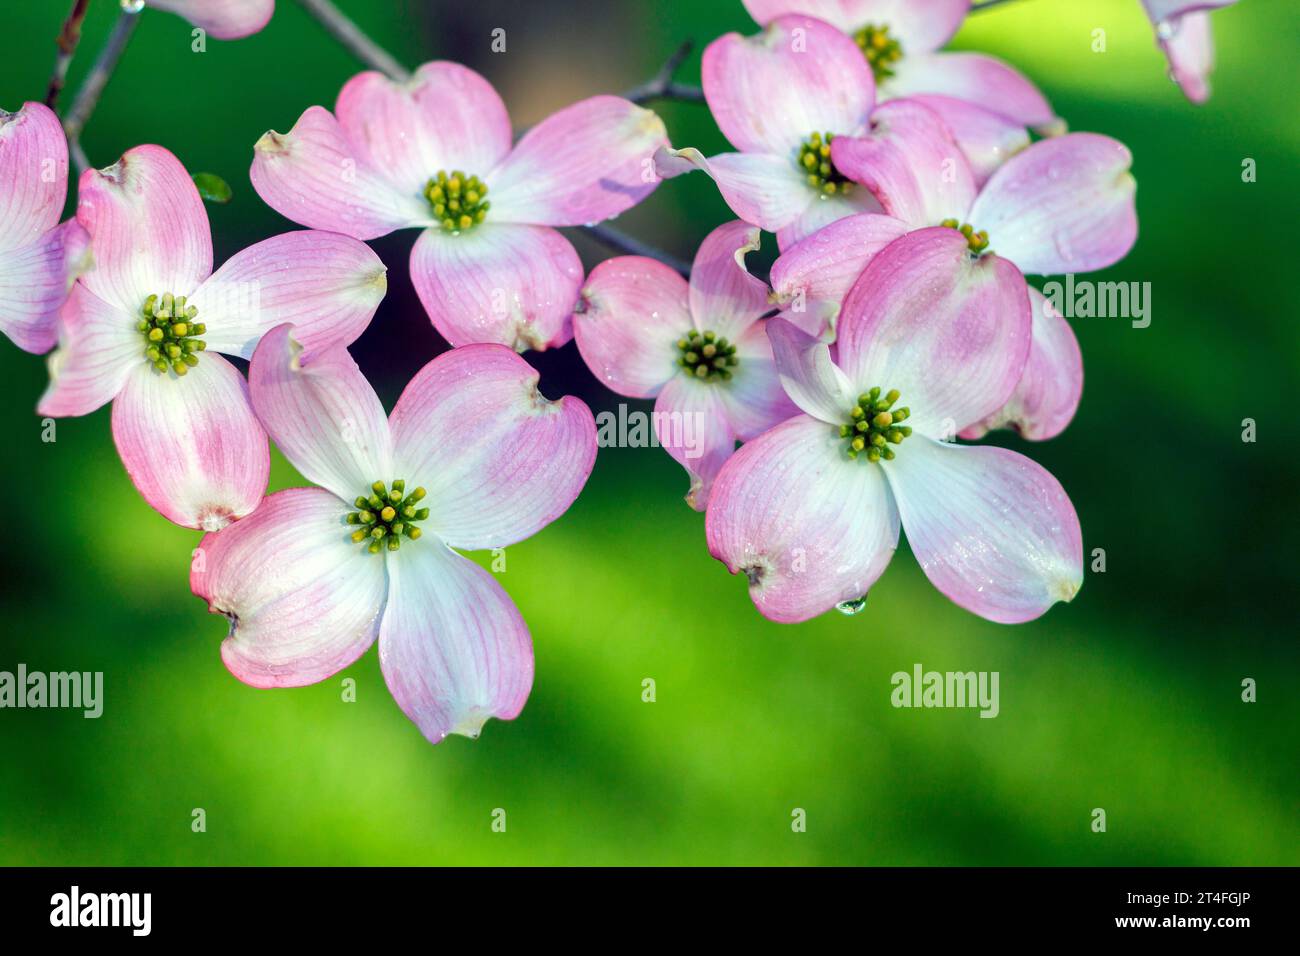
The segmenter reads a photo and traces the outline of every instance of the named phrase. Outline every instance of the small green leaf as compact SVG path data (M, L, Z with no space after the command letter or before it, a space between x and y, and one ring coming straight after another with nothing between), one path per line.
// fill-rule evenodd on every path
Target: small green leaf
M228 183L218 175L212 173L202 172L193 174L192 178L202 199L210 203L223 204L228 203L232 197L232 190Z

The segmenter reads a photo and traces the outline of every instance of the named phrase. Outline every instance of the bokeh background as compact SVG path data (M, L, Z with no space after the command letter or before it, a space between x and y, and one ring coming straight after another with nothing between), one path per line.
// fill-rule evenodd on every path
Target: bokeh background
M1106 573L1089 575L1078 598L1031 624L1007 629L966 614L933 590L903 547L861 613L782 627L759 618L740 581L707 555L701 518L682 503L687 478L661 449L603 449L587 490L563 519L509 552L503 582L531 624L536 650L536 688L518 721L489 723L481 739L429 746L387 695L373 650L338 677L299 691L254 691L229 676L217 653L226 625L187 590L188 560L199 535L170 525L134 494L111 444L108 410L58 423L57 442L44 444L33 406L45 383L44 361L0 342L3 525L0 669L104 671L106 708L98 721L74 711L0 711L0 864L1293 864L1298 863L1295 375L1300 337L1295 291L1300 133L1295 107L1298 22L1289 0L1248 0L1213 17L1220 59L1212 102L1195 109L1172 86L1137 0L1021 0L971 18L955 44L1004 56L1036 79L1073 128L1115 135L1134 150L1142 236L1132 254L1102 277L1153 283L1153 323L1141 331L1121 319L1076 319L1088 380L1078 419L1058 440L1026 449L1062 480L1081 516L1086 550L1106 549ZM163 143L194 171L218 172L235 188L230 205L209 207L218 263L249 243L294 227L262 204L247 181L252 144L268 128L286 131L308 104L329 104L358 65L290 0L282 0L267 31L193 54L188 23L148 10L83 139L93 164L107 165L136 143ZM687 37L698 43L680 78L697 82L700 48L723 31L754 29L738 1L342 2L341 6L405 63L456 58L486 73L523 126L574 100L639 84ZM389 267L389 297L353 352L390 407L407 378L446 346L429 327L407 279L409 231L373 243ZM0 107L43 97L67 0L7 4L0 40ZM668 183L618 225L689 259L702 236L730 215L708 181L699 175ZM889 675L919 662L928 669L1001 672L1001 716L981 721L973 710L893 710ZM576 393L600 411L621 401L594 382L571 345L533 360L548 394ZM702 104L661 104L673 141L714 151L725 146ZM66 97L74 91L116 14L112 0L94 0ZM301 482L277 456L272 488ZM1258 681L1258 703L1241 702L1244 677ZM356 678L357 702L341 701L341 678ZM507 53L489 51L495 27L507 30ZM1257 160L1258 182L1242 183L1242 159ZM807 833L791 832L792 809L807 811ZM491 832L493 809L507 810L508 832ZM1240 440L1245 417L1258 421L1258 442ZM1089 829L1095 807L1108 813L1106 834ZM589 266L608 253L578 238ZM208 830L191 832L191 810L202 807ZM645 677L657 681L657 702L641 701ZM1091 51L1095 28L1107 31L1106 53Z

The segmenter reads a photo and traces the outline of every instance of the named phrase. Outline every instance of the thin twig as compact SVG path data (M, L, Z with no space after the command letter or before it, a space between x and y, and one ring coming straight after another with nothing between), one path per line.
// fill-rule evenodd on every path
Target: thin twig
M81 26L87 11L89 0L74 0L72 8L56 40L58 49L53 73L49 82L45 99L45 104L52 109L56 107L59 96L66 82L67 74L81 36Z
M1011 2L1013 0L978 0L971 5L970 13L979 12Z
M90 166L80 143L80 135L93 112L139 20L138 12L123 8L106 43L81 86L71 108L64 117L63 125L73 160L79 173Z
M690 271L689 264L651 245L604 224L578 227L589 236L608 248L624 254L641 256L654 259L672 268L684 277L689 277Z
M390 54L373 41L350 19L345 15L329 0L298 0L299 4L360 61L383 73L393 80L401 82L408 80L411 74Z
M640 105L657 99L666 99L693 102L704 102L704 92L698 87L675 82L673 78L677 71L690 53L694 45L692 40L686 40L664 64L654 78L624 93L622 97Z

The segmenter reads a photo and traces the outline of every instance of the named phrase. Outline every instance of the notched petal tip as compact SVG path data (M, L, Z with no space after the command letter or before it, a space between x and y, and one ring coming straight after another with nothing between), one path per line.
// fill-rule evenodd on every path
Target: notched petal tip
M481 734L484 726L494 715L488 711L476 707L471 709L461 717L457 724L447 731L443 733L441 739L445 740L449 735L460 735L472 740L477 740Z
M270 154L286 154L290 151L291 145L290 134L283 134L273 130L269 130L258 139L254 146L255 152Z

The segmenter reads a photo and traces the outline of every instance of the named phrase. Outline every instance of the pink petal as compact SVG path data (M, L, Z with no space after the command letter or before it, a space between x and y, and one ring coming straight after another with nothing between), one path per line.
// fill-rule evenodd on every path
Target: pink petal
M267 25L274 11L274 0L149 0L148 6L177 13L194 25L203 29L214 38L226 40L242 38L258 32Z
M981 186L1006 160L1029 145L1030 139L1025 126L994 111L964 100L942 95L917 95L906 98L911 102L921 104L936 112L962 152L974 173L976 186Z
M767 285L749 273L744 262L746 254L760 249L760 230L744 222L734 221L719 226L707 235L695 255L689 282L690 305L696 328L702 331L715 331L718 335L734 340L770 309Z
M730 380L715 385L724 408L730 429L740 441L749 441L776 425L798 414L798 409L782 388L768 335L769 319L750 326L734 340L739 361Z
M1158 25L1163 22L1190 13L1220 8L1235 4L1239 0L1140 0L1153 24Z
M845 458L843 441L833 426L801 415L777 426L743 447L733 456L716 480L706 519L706 532L710 552L734 573L746 573L751 597L760 612L772 621L801 622L866 594L887 565L897 545L899 521L880 467Z
M534 667L531 639L526 625L513 602L491 574L431 539L404 549L389 562L390 584L388 605L383 615L379 643L380 664L386 682L396 702L429 741L436 744L453 732L475 739L488 718L513 719L521 712L532 686Z
M425 229L413 247L410 263L411 280L437 331L454 346L488 342L506 345L519 351L559 347L572 337L571 315L579 297L583 276L582 264L569 241L550 227L487 222L455 235L438 228Z
M667 265L645 257L625 256L605 260L595 267L583 288L580 310L573 315L574 336L582 357L593 374L610 389L622 395L639 398L653 397L678 370L676 342L692 328L687 282Z
M207 352L183 378L172 372L161 373L142 361L134 368L113 405L112 422L114 441L130 478L144 499L165 517L179 525L213 531L253 511L266 491L270 463L267 437L249 405L247 386L242 375L220 355Z
M1032 322L1026 286L1019 269L995 255L972 258L965 238L958 230L939 227L915 231L895 241L874 258L846 299L838 324L838 363L858 393L877 386L902 393L897 406L911 409L910 426L935 438L950 437L999 408L1011 394L1028 360Z
M498 93L483 76L457 63L441 61L423 64L409 82L397 83L374 71L359 73L346 83L337 99L335 114L348 142L371 169L379 171L406 192L419 196L429 179L441 171L458 171L484 177L509 153L513 139L509 115Z
M470 345L439 355L413 378L398 401L391 418L396 468L409 487L424 485L431 514L425 526L453 546L468 549L504 547L531 536L564 513L580 493L593 467L596 451L594 418L585 404L570 395L551 402L538 392L539 374L513 351L498 345Z
M948 218L964 218L976 195L974 176L963 154L936 113L924 106L908 100L897 100L881 105L873 114L870 130L860 137L837 137L832 145L832 161L842 174L866 186L887 213L914 228L936 225Z
M806 333L781 317L768 320L767 330L781 384L794 403L807 414L825 423L837 426L848 421L848 414L857 403L857 395L848 379L831 358L829 346L823 341Z
M867 25L888 26L891 36L900 40L904 54L929 52L942 46L956 33L970 7L971 0L742 0L752 16L761 26L785 14L803 14L821 19L852 35Z
M680 150L660 150L656 155L656 168L666 179L692 168L699 169L714 179L725 202L740 219L774 232L791 225L816 202L820 194L809 187L795 163L783 156L760 153L724 153L707 159L696 149L687 148Z
M1193 12L1157 24L1157 39L1169 62L1171 74L1189 101L1199 104L1206 102L1210 95L1209 76L1214 66L1214 47L1209 12Z
M350 508L331 493L315 488L292 488L268 496L251 515L202 540L192 563L191 582L192 593L208 602L210 612L228 616L231 628L221 647L223 661L234 676L248 685L265 688L304 686L324 680L356 661L376 639L387 590L385 560L351 541L345 518Z
M58 223L65 201L68 175L67 144L59 118L42 103L28 102L14 114L0 110L0 251L26 247L36 243Z
M57 338L57 317L75 279L89 264L89 237L75 219L70 220L49 230L28 246L0 251L0 330L25 351L41 354L53 347Z
M917 436L902 443L895 459L884 466L911 548L932 583L958 605L994 622L1019 623L1040 617L1054 602L1072 600L1082 583L1082 537L1077 515L1065 491L1051 474L1027 458L1009 450L987 446L954 446Z
M688 473L690 485L684 500L697 511L704 511L708 504L714 480L736 447L737 436L731 425L727 406L722 397L723 383L701 382L683 374L674 377L661 391L655 403L653 421L658 442Z
M1132 159L1129 150L1116 140L1093 133L1075 133L1038 142L1010 159L989 181L971 209L970 221L976 228L988 232L992 249L1028 274L1051 274L1094 271L1112 264L1128 253L1136 238L1135 180L1129 171Z
M386 267L366 244L341 234L306 230L277 235L248 247L233 256L191 295L189 303L198 309L197 321L205 323L207 348L250 359L260 338L272 327L286 323L294 324L294 338L310 351L334 343L348 345L366 329L386 291Z
M77 218L90 236L94 266L81 280L98 297L135 315L150 295L190 295L212 271L212 247L208 217L191 178L177 158L161 146L143 145L127 151L116 164L101 170L87 170L80 179Z
M737 151L776 154L795 164L799 145L813 133L852 134L863 128L874 104L874 81L868 64L853 39L823 21L799 16L785 16L770 22L760 35L747 37L732 32L712 42L702 56L702 81L704 93L718 126Z
M37 407L39 415L61 417L86 415L110 401L121 391L129 375L139 367L146 366L145 341L135 327L135 318L117 306L104 302L79 281L73 287L59 314L59 348L48 357L50 382Z
M777 303L794 313L786 317L817 335L837 316L845 296L874 256L881 250L908 231L907 224L888 216L868 213L840 219L784 250L771 268L770 279Z
M947 96L984 106L1025 126L1050 127L1058 120L1048 102L1034 84L1011 66L991 56L965 52L945 52L903 57L895 66L895 74L888 82L888 97L934 94Z
M285 324L269 331L254 352L249 371L249 385L254 410L276 445L304 477L332 492L347 503L367 493L375 480L387 482L402 476L392 474L392 441L382 404L344 346L336 343L309 353L294 338L295 327Z
M558 111L528 131L507 158L486 176L491 206L488 217L491 221L559 226L584 225L611 218L632 207L654 191L659 182L653 159L657 150L669 145L663 121L654 113L616 96L595 96Z
M1057 436L1070 423L1077 409L1083 389L1083 365L1080 347L1069 323L1042 293L1031 287L1029 293L1033 317L1031 350L1023 375L1006 404L991 416L961 433L962 438L979 438L989 430L1006 427L1014 428L1021 436L1031 440L1045 440Z
M891 35L900 41L905 58L936 50L945 45L958 31L971 7L971 0L855 0L863 5L870 7L871 20L860 23L859 27L869 22L887 25Z
M879 213L883 210L879 203L867 190L857 189L847 196L841 194L833 197L818 194L797 218L777 231L777 248L782 251L833 223L846 217L868 213Z
M267 131L257 142L249 177L255 190L267 205L291 220L307 227L342 233L361 240L377 238L400 228L430 224L433 211L421 194L409 184L396 184L395 171L373 169L350 143L336 118L321 106L308 107L288 134Z

